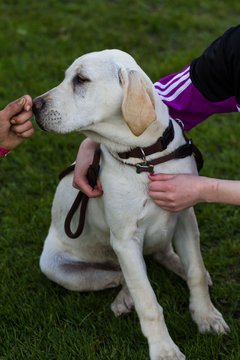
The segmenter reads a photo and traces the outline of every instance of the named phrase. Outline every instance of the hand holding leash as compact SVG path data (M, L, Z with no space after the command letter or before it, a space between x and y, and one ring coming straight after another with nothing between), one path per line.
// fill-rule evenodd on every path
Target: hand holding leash
M86 138L82 143L79 150L76 161L73 180L73 186L78 189L79 189L85 194L89 197L96 197L101 196L103 192L99 179L97 179L96 183L93 187L89 182L87 176L87 174L89 167L92 163L94 156L95 150L98 149L99 145L91 140L92 139Z

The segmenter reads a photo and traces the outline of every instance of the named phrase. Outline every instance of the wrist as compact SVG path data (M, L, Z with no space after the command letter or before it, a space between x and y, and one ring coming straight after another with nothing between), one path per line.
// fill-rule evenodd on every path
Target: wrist
M81 143L80 147L87 150L96 150L99 146L99 144L92 140L93 139L87 138Z
M211 203L216 201L216 199L218 191L218 183L216 179L204 177L201 177L202 181L201 180L200 193L201 202Z

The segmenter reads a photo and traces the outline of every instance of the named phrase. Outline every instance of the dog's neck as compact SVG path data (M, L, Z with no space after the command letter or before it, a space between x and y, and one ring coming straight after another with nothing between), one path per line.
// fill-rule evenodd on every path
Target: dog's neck
M111 122L102 122L98 124L94 125L94 129L84 131L84 133L98 143L102 144L106 147L112 152L118 152L127 151L135 147L145 147L150 145L155 142L164 130L164 129L158 121L156 121L150 125L148 129L146 129L144 133L138 137L133 134L125 123L126 122L111 119Z
M128 151L136 147L146 147L151 145L155 143L162 135L164 131L169 125L169 116L167 108L160 99L156 103L156 119L140 136L136 136L133 134L124 120L121 113L103 121L102 121L91 126L91 128L83 130L84 134L92 139L97 142L104 145L110 152L115 153ZM175 146L179 144L176 143L176 139L173 140ZM170 148L172 148L172 144L170 144ZM180 129L176 129L178 133L179 130ZM177 135L176 138L180 138ZM178 124L177 128L179 128Z

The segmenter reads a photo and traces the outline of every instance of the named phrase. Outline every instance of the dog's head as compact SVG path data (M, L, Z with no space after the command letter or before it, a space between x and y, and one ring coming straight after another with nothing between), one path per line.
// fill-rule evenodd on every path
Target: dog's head
M73 131L91 130L95 124L113 119L122 119L126 122L135 136L141 135L144 131L155 119L155 115L153 89L153 85L147 76L137 64L133 58L128 54L119 50L105 50L105 51L90 53L80 57L67 69L63 82L46 93L36 98L34 101L33 109L37 122L42 129L59 133L65 133Z

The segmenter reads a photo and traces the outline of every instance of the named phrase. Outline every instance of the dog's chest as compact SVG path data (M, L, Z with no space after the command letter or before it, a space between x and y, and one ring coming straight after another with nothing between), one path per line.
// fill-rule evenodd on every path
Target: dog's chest
M101 181L104 191L104 206L107 223L111 230L119 239L124 238L136 238L143 243L143 250L145 254L149 254L165 248L172 240L176 227L178 214L165 211L155 204L149 196L148 186L149 180L147 173L137 173L134 167L121 164L107 154L103 158L101 172ZM182 166L182 160L178 160L176 164L172 161L171 163L164 164L164 167L156 167L156 173L169 171L170 173L178 170L175 165ZM185 160L186 164L185 168L190 172L191 162Z
M145 209L143 209L142 218L139 220L138 225L144 233L143 248L144 254L150 254L154 252L159 251L163 249L171 242L176 228L177 220L178 215L173 213L166 212L157 206L150 199L146 201Z
M116 167L114 175L109 173L107 178L103 177L103 183L106 190L104 193L105 212L107 217L107 222L111 230L120 238L125 234L131 238L137 238L143 242L143 250L145 254L149 254L165 248L172 239L175 230L177 219L177 214L167 212L158 207L148 195L148 178L146 174L138 175L133 174L131 169L126 169L125 173L115 176L118 171Z

